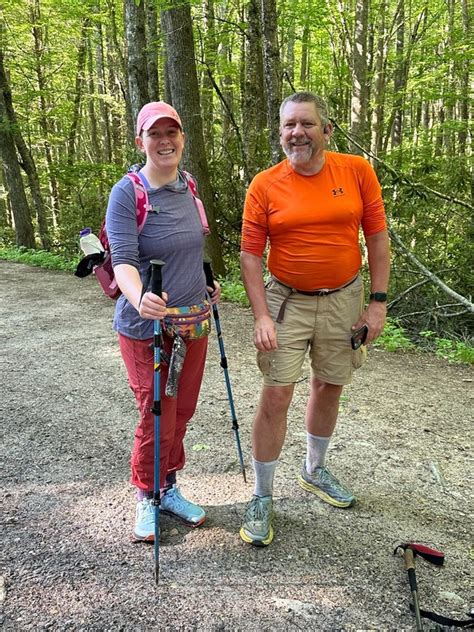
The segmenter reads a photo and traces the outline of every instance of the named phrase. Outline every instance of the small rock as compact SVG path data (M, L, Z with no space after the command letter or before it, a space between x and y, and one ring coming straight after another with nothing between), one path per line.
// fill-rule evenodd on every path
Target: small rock
M0 576L0 604L3 603L6 597L6 591L5 578L2 576Z
M440 597L452 603L464 603L465 600L460 596L455 593L446 591L441 591L440 593Z

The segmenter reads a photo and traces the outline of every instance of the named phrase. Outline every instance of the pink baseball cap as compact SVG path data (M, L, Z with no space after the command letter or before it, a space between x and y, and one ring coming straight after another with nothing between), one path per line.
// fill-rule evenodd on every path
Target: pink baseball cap
M176 110L167 103L161 101L159 102L151 102L143 106L138 115L136 125L136 132L138 137L142 130L149 130L155 122L164 118L168 118L173 120L178 123L178 124L182 131L182 125L181 120Z

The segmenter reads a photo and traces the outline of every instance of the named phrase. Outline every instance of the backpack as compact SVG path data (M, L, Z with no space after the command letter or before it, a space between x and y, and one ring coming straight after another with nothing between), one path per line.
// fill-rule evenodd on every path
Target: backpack
M116 281L112 265L112 257L106 229L105 217L98 237L104 249L103 252L88 255L81 260L76 268L75 275L81 277L94 273L105 295L116 301L122 293ZM134 187L136 210L137 229L139 235L143 228L150 208L147 191L137 172L131 171L126 174L131 180ZM182 171L186 178L196 206L205 236L210 233L207 219L203 203L197 196L197 189L196 184L190 173Z

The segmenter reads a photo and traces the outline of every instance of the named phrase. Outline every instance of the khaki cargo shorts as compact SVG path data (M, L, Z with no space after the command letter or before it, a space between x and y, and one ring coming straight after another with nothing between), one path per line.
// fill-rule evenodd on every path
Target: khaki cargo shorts
M364 308L364 289L360 274L354 282L339 291L323 296L308 296L292 291L273 278L266 284L266 294L268 306L276 327L278 349L270 352L257 352L257 364L264 377L264 385L277 386L294 384L300 380L305 357L308 350L313 376L325 382L336 385L345 385L351 382L353 370L359 368L364 363L366 355L365 345L354 351L350 345L351 328L357 321ZM283 302L288 297L282 322L277 324L276 319Z

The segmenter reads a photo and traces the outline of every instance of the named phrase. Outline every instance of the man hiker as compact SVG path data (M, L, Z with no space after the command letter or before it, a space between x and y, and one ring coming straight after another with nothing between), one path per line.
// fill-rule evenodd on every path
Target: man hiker
M287 413L308 350L311 364L310 392L306 410L307 452L299 480L300 486L334 506L344 508L355 504L354 495L325 466L325 457L337 420L340 396L344 385L351 382L353 370L363 363L365 348L352 349L351 334L366 325L366 344L380 336L385 322L390 260L388 235L380 185L370 164L360 156L335 153L325 150L333 130L324 100L312 93L298 92L283 100L280 110L280 141L287 159L255 176L248 190L244 207L241 249L242 276L254 315L254 343L257 349L257 363L263 376L263 386L253 426L253 465L255 476L254 494L247 507L240 535L245 542L258 546L269 545L273 538L273 478L286 433ZM360 271L362 262L359 240L359 227L364 233L370 274L370 298L364 309L364 291ZM271 276L265 287L262 275L262 257L268 242L267 266Z

